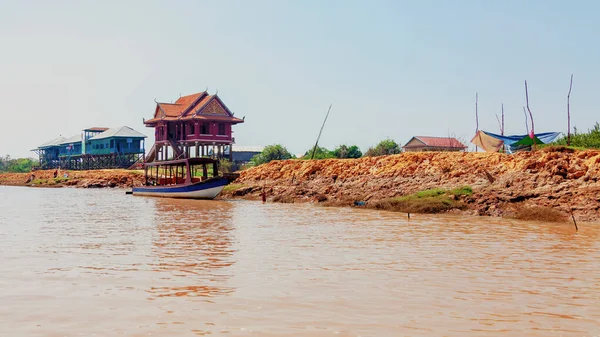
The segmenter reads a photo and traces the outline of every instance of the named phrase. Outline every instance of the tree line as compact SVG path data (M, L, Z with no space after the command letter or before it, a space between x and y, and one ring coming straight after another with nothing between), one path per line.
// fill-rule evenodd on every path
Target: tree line
M401 146L392 139L386 139L371 147L363 154L361 150L355 145L348 145L344 144L338 146L332 150L322 147L311 148L306 151L303 156L297 158L288 151L286 147L280 144L274 144L265 147L261 153L253 157L251 161L252 165L258 165L267 163L273 160L300 159L330 159L336 158L340 159L351 158L359 158L365 156L379 156L397 154L401 152Z
M37 161L33 159L29 158L12 158L8 155L4 157L0 157L0 172L16 172L14 173L30 172L32 168L37 165Z

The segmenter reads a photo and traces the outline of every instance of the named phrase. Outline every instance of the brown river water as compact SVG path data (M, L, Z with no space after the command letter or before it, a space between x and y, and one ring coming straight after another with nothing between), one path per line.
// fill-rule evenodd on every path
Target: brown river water
M572 224L529 223L492 218L413 215L409 221L404 214L355 209L318 207L306 204L265 204L247 201L200 201L144 198L125 195L124 190L45 189L0 187L0 336L355 336L600 336L600 225L582 224L576 233Z

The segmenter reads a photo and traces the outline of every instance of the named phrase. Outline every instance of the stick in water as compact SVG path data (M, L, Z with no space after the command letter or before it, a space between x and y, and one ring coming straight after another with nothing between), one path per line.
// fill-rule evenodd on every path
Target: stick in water
M574 216L573 210L571 205L569 203L569 210L574 224L576 229L576 231L578 231L578 227Z

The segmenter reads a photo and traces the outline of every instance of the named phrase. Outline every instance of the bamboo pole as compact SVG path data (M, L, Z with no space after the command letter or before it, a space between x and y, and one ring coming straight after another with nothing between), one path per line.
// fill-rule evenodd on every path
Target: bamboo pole
M529 131L528 122L528 118L525 106L523 106L523 110L525 118L526 133L530 132Z
M319 140L323 130L324 126L326 122L332 106L332 104L330 104L325 118L321 128L316 142L312 152L311 159L311 160L314 158L315 152L317 148Z
M478 94L476 91L475 113L476 121L476 134L477 134L479 130L478 115ZM475 151L476 152L478 152L478 147L476 144Z
M498 123L501 135L504 135L504 113L503 102L501 105L501 121L497 114L495 115ZM504 149L501 151L505 152L504 148L504 144L502 147Z
M502 102L501 108L502 118L501 131L501 135L504 135L504 126L505 128L504 119L504 111L503 104Z
M529 113L531 120L532 127L531 128L531 132L534 136L535 138L534 120L529 106L528 91L527 82L525 79L525 86L526 100L526 104L527 110ZM534 140L534 144L535 146L535 142Z
M572 88L573 78L573 74L571 74L570 81L569 91L567 97L567 104L568 124L568 130L567 145L570 146L571 144L571 137L570 118L570 97Z

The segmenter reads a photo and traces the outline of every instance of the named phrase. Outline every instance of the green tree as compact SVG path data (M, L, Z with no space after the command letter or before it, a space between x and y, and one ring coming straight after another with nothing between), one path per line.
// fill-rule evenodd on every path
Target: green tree
M37 164L37 161L29 158L24 158L12 159L8 154L5 158L0 157L0 171L15 172L30 172L33 166Z
M377 144L375 147L370 147L365 154L365 156L379 156L397 154L401 153L401 149L399 145L395 141L391 139L386 139Z
M314 152L315 152L313 160L314 159L326 159L335 158L335 156L331 151L324 147L321 147L317 146L317 147ZM312 154L314 148L310 148L310 149L306 151L302 159L311 159Z
M354 145L353 145L349 147L348 146L343 144L334 149L332 153L337 158L358 158L362 157L362 153L358 146Z
M267 163L273 160L281 160L290 159L293 157L288 150L283 146L279 144L274 144L265 147L261 153L253 157L250 161L255 165L259 165Z

